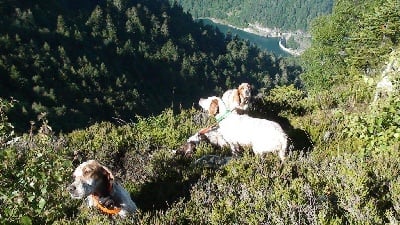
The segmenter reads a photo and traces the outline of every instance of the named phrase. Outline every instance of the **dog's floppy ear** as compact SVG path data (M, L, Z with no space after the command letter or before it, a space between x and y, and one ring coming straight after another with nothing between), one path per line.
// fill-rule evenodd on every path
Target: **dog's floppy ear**
M232 93L233 97L233 101L236 103L240 104L240 93L239 89L235 89Z
M101 166L104 174L108 179L109 183L111 184L113 183L115 178L111 171L111 170L106 167L102 165Z
M219 110L219 104L217 99L213 99L210 104L209 110L209 114L211 115L215 115L218 114Z

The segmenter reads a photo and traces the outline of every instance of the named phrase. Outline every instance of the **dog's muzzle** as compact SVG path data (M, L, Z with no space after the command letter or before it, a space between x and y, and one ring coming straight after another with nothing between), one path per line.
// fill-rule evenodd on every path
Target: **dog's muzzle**
M75 185L74 184L70 184L67 188L67 190L73 198L78 196L77 192L76 194L77 189Z
M67 190L70 194L72 198L79 199L86 197L90 194L90 187L84 184L81 184L83 185L79 187L79 184L77 187L76 183L71 183L67 188Z

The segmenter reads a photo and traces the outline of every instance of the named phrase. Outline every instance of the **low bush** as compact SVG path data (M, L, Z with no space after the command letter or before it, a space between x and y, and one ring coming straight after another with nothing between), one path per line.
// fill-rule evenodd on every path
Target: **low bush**
M1 165L0 208L1 224L211 224L382 224L389 223L396 224L400 222L399 149L397 136L399 104L397 98L391 98L366 110L353 114L340 109L307 111L300 115L293 111L287 111L292 124L309 132L312 140L315 144L311 152L291 151L283 163L273 153L258 157L245 151L241 157L232 158L226 165L216 168L209 168L195 163L195 160L205 155L212 154L223 157L230 154L226 149L216 149L207 143L199 145L192 158L176 156L171 152L185 142L187 138L200 129L214 123L194 109L184 110L176 114L169 109L157 116L137 119L138 123L118 125L105 122L66 134L54 135L45 118L41 118L41 128L2 148L0 152ZM75 166L88 159L96 159L110 168L122 182L139 208L139 212L127 219L116 218L112 219L86 207L82 200L72 200L64 188L72 181L70 177ZM301 98L297 101L288 101L282 93L297 96L297 91L277 93L269 100L288 108L305 108L308 103ZM331 137L324 137L325 130L333 133Z
M8 140L9 141L14 135L14 128L13 126L8 120L7 112L12 108L14 107L14 100L9 101L5 100L2 98L0 98L0 147L4 146Z
M67 151L62 144L63 140L46 134L39 134L30 136L26 135L13 145L4 148L0 150L0 178L1 182L0 189L0 219L2 224L46 224L67 216L77 213L77 204L71 201L66 191L67 183L72 172L72 162L67 156Z

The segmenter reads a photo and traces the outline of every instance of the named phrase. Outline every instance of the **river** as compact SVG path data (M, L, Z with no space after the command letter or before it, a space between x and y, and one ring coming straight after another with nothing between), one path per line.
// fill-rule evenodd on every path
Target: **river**
M248 40L251 43L255 45L262 50L267 51L276 55L279 56L285 57L290 56L287 52L283 51L279 46L279 37L266 37L247 32L239 29L234 28L230 26L218 23L214 23L212 20L208 19L198 19L202 21L204 25L211 25L217 27L222 33L227 34L228 32L232 34L233 36L236 35L242 39Z

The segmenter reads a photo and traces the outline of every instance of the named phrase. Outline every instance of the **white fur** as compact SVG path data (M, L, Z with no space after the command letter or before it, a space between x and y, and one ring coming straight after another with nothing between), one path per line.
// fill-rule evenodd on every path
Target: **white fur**
M95 204L95 202L92 195L101 184L104 184L92 173L95 171L88 171L88 168L101 167L110 174L111 179L115 179L107 167L100 165L97 161L93 160L89 160L79 165L75 170L73 174L74 178L73 184L69 185L68 190L72 198L79 199L86 198L89 207L93 207ZM136 212L137 208L136 204L132 200L129 193L117 182L113 181L112 184L112 189L110 193L112 199L120 203L121 211L117 214L124 217L131 213Z
M249 107L249 104L251 96L251 86L247 83L243 83L239 85L237 89L230 89L224 92L223 97L222 95L222 100L226 106L228 110L233 110L235 109L240 111L241 112L247 112Z
M263 154L269 152L277 152L282 161L285 159L285 153L288 141L287 136L279 124L275 122L264 119L254 118L247 115L240 115L234 112L226 114L227 109L222 100L219 97L213 96L206 99L199 99L199 105L206 111L210 112L211 102L217 100L218 102L219 112L216 116L217 120L223 115L227 115L219 123L218 132L229 145L232 151L233 152L237 152L239 147L243 147L250 146L255 154Z
M208 131L204 133L197 132L197 133L187 139L187 142L192 142L196 144L200 143L202 141L206 141L215 146L222 147L224 147L229 146L229 145L223 137L223 135L219 132L217 127L215 128L213 128Z

